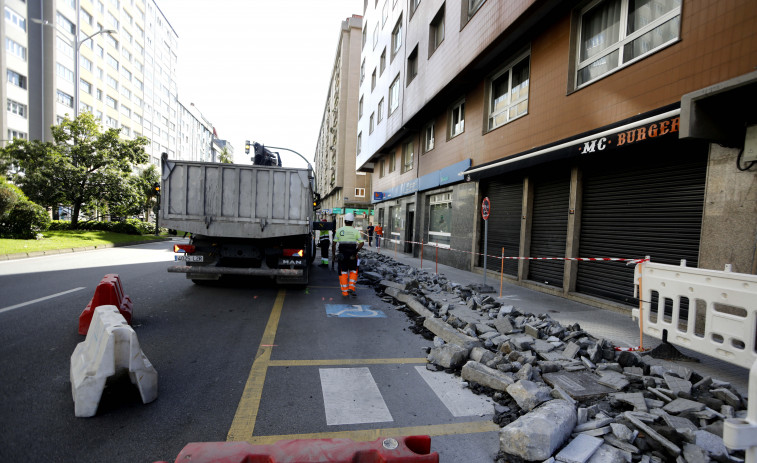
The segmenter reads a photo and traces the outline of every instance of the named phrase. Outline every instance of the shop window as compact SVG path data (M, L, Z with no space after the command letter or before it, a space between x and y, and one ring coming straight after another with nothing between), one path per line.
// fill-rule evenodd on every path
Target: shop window
M626 66L679 40L681 24L681 0L605 0L592 3L580 13L578 27L578 40L576 48L575 69L575 87L578 88Z
M450 248L451 240L451 226L452 200L452 192L435 194L430 197L428 239L429 244L444 248Z
M489 82L489 106L488 129L492 130L526 114L528 109L530 62L529 55L521 58L513 65L496 74Z

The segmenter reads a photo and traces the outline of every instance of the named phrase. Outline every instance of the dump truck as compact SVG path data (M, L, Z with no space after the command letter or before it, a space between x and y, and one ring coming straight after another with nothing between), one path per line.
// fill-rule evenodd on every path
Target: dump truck
M170 160L165 152L162 157L162 173L158 214L160 226L191 233L189 244L174 245L176 265L168 268L168 272L183 273L195 283L218 279L224 275L269 276L279 284L308 284L311 264L315 253L313 230L314 209L319 200L314 190L314 177L312 168L283 168L278 156L262 147L258 150L267 155L264 165L249 165Z

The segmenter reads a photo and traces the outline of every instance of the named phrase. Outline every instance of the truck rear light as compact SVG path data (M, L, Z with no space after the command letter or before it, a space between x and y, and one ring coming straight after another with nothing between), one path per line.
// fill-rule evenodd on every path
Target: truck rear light
M177 244L179 245L174 245L174 252L177 253L181 252L185 252L190 254L195 252L195 246L193 245Z
M305 254L303 249L283 249L283 255L286 257L298 256L301 257Z

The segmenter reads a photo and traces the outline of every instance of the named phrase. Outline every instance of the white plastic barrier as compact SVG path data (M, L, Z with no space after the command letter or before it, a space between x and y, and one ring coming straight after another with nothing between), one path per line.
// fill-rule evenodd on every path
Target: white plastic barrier
M71 357L70 370L73 397L75 404L75 417L90 417L95 416L107 378L114 375L119 369L128 369L131 382L137 386L144 404L157 399L157 372L141 350L136 334L114 305L96 307L85 341L78 344Z
M642 292L639 297L642 301L643 318L640 320L640 309L633 309L633 317L638 320L644 333L680 346L747 368L751 367L757 359L757 347L755 343L755 330L757 326L757 275L735 273L728 270L719 271L686 267L684 261L681 266L646 262L636 265L635 278L637 295L640 283Z
M683 260L680 266L646 262L636 265L635 278L637 294L641 302L641 309L633 309L633 317L638 320L643 333L665 340L673 344L747 368L751 367L748 395L749 399L747 419L729 419L724 423L723 442L730 448L746 450L746 463L757 463L757 275L743 274L731 272L728 265L724 271L688 268Z

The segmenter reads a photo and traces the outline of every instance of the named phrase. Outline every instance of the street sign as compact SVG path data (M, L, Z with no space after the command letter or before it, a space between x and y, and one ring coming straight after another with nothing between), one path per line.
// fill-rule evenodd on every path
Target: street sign
M483 198L482 207L482 216L484 220L488 220L490 214L491 204L490 206L490 201L488 197Z

